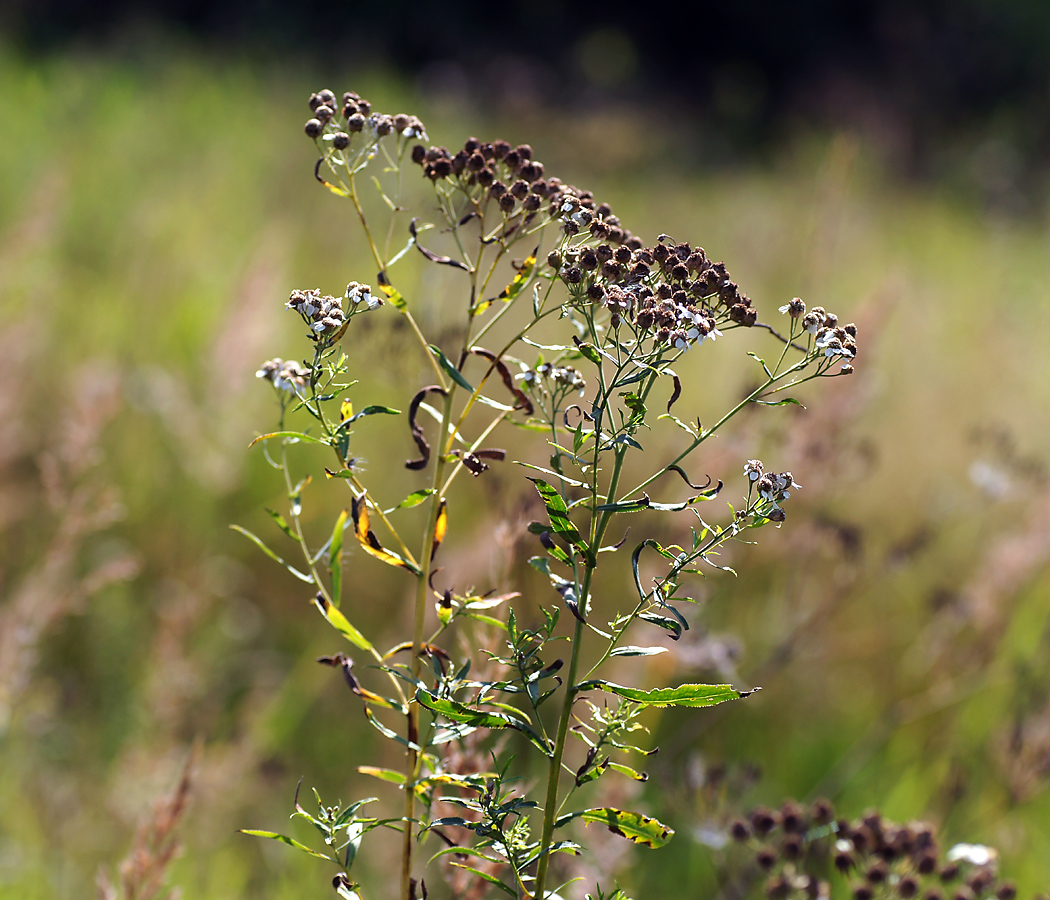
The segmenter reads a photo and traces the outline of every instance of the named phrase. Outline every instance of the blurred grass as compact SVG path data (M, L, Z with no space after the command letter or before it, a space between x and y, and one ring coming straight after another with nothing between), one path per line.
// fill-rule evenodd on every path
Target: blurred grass
M295 897L325 877L307 858L234 834L236 827L281 828L299 775L333 797L359 789L353 767L372 758L373 740L342 685L312 659L333 646L297 585L226 526L267 529L263 506L281 502L275 475L246 443L273 422L272 400L252 376L261 359L300 353L282 307L289 290L373 278L348 209L313 183L311 148L300 132L315 73L209 60L162 47L133 62L75 54L38 61L0 53L0 106L8 137L0 143L0 328L9 360L0 403L11 451L0 455L0 603L9 605L52 547L64 509L49 507L38 461L63 446L78 392L113 377L124 405L100 432L98 464L81 477L118 487L127 514L121 523L77 543L72 579L122 552L139 557L139 577L112 584L50 624L0 742L0 897L83 897L99 864L116 865L151 797L169 785L193 736L206 738L199 788L175 881L197 897ZM625 877L641 897L669 893L686 876L697 894L713 892L712 857L686 825L718 820L726 805L829 792L848 814L874 805L902 820L925 816L944 824L946 840L986 841L1003 849L1003 868L1028 894L1050 883L1046 708L1049 527L1045 521L1050 271L1047 222L993 219L932 186L900 183L847 134L800 138L767 170L693 171L672 124L628 108L582 115L528 109L501 119L436 96L418 97L388 74L351 72L330 85L363 91L378 108L419 110L436 142L452 146L469 132L529 141L550 171L590 188L649 242L662 230L700 244L727 265L767 321L795 293L862 324L857 375L805 391L806 410L750 415L697 466L732 485L742 459L758 454L805 485L785 527L728 560L741 574L708 578L687 648L694 663L653 677L729 677L765 688L749 703L695 717L668 713L651 723L663 749L649 794L681 830L659 861ZM483 541L526 494L511 468L472 488L475 512L454 518L449 565L483 583L515 560ZM361 360L359 398L402 408L424 371L395 329L375 326L347 351ZM691 414L710 420L750 379L738 331L690 358L681 370ZM361 626L392 640L405 584L356 555L351 561ZM359 432L370 475L392 497L409 442L402 422L369 422ZM399 283L425 319L441 324L444 285L411 263ZM980 461L1010 482L1005 497L983 495L967 474ZM763 769L758 784L728 790L746 762ZM719 669L710 662L728 634L742 649ZM974 429L992 425L1009 439L974 439ZM330 502L315 510L319 529L336 509ZM728 783L710 777L717 763L728 764ZM654 453L672 436L653 435Z

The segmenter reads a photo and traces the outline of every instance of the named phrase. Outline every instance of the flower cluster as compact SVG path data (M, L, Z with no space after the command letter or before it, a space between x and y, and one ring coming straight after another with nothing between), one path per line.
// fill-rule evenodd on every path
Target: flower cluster
M942 857L934 829L923 823L898 825L873 812L857 820L835 819L832 804L822 800L807 809L790 800L779 811L757 808L746 818L735 821L729 830L733 839L754 849L753 863L769 876L764 889L769 900L782 900L797 892L816 899L830 896L828 863L842 875L853 879L852 892L853 900L873 900L877 897L932 900L945 900L947 890L952 900L1015 900L1016 889L1010 882L999 882L996 870L997 853L993 849L976 845L956 845Z
M311 373L310 369L293 360L283 360L279 358L274 358L263 363L255 375L272 383L275 388L297 394L306 388Z
M317 336L332 334L342 327L346 319L340 300L330 295L322 296L319 289L311 290L293 290L285 307L298 313Z
M369 311L377 309L383 303L382 299L372 294L370 286L356 282L349 282L344 295L349 305L350 315L353 315L364 303L364 309Z
M414 138L423 140L427 138L425 127L416 116L404 114L391 115L373 112L369 102L353 92L344 92L341 104L337 104L336 95L330 90L326 89L311 95L309 102L313 117L306 122L304 130L309 137L330 142L335 149L341 151L349 148L354 133L364 133L373 144L380 138L395 133L407 139Z
M665 235L651 248L630 235L615 247L611 237L621 237L622 230L604 204L594 209L586 196L565 198L557 211L567 235L574 235L584 224L590 237L581 242L569 240L560 250L551 251L547 260L567 286L574 302L600 305L609 311L612 328L618 328L623 321L629 323L639 339L650 338L655 345L666 345L681 351L722 335L719 327L732 324L750 327L757 319L757 312L732 279L723 263L711 263L702 247L693 248L687 243L673 244Z
M823 307L815 306L807 312L805 304L800 298L793 298L792 302L780 307L780 312L789 315L792 320L792 333L795 333L795 321L801 319L802 331L810 336L814 346L825 357L831 359L840 358L853 359L857 352L857 326L851 323L840 327L835 313L828 313ZM848 363L841 368L846 375L854 370Z
M518 212L530 217L539 211L547 199L558 193L562 186L559 178L544 179L545 166L534 158L532 149L527 143L513 146L504 139L485 143L471 136L454 155L444 146L413 147L412 161L422 166L424 176L435 182L448 180L477 199L491 199L508 218Z
M564 389L577 391L582 397L586 387L586 381L574 367L566 365L553 365L549 363L541 363L533 369L526 370L520 377L526 385L535 386L540 378L548 379L553 384Z
M341 299L328 295L322 296L319 289L307 290L293 290L285 307L299 313L317 339L326 338L337 334L355 313L377 309L383 302L381 298L373 295L368 285L351 281L347 286L344 298L348 304L345 312Z
M789 498L792 492L801 489L801 485L794 480L790 472L777 473L773 472L765 473L761 460L753 459L746 462L743 469L743 473L749 482L749 495L752 490L756 490L761 500L772 504L773 508L768 517L774 521L783 521L785 517L781 504Z

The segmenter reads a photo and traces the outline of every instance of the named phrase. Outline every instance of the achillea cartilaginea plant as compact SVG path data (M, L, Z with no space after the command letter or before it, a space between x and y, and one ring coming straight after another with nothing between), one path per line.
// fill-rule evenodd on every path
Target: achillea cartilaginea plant
M780 307L785 325L768 325L725 268L699 248L662 234L651 246L625 228L608 205L548 172L529 146L469 138L456 152L428 144L425 128L415 116L378 114L358 94L313 94L306 132L320 150L314 177L355 210L377 271L366 283L351 281L341 296L295 289L286 305L305 325L302 361L268 360L257 373L274 387L280 410L277 429L255 439L284 478L290 502L286 513L271 513L300 558L290 563L253 534L245 534L310 588L320 613L372 670L337 652L320 661L341 670L375 729L405 749L402 769L360 768L401 788L402 808L378 812L360 802L308 811L296 801L295 815L311 821L324 837L320 853L276 832L248 832L281 840L338 865L333 885L346 898L361 889L351 872L361 844L400 831L402 900L424 895L425 857L448 857L479 879L472 892L543 898L557 895L555 854L583 852L566 828L571 822L599 823L626 839L656 849L672 838L672 828L638 811L578 803L576 791L599 778L643 779L643 773L621 761L645 732L638 720L647 707L706 707L752 694L729 685L684 684L648 689L602 678L608 661L663 653L688 628L683 581L713 567L720 547L786 518L785 503L800 486L791 475L750 459L723 480L695 482L685 467L697 450L747 406L798 403L789 393L809 381L851 373L858 329L796 298ZM509 603L517 594L493 596L436 587L431 575L457 501L453 489L464 471L477 478L507 455L492 438L500 426L516 427L536 441L517 445L514 455L542 501L546 519L530 524L539 554L529 562L549 580L552 599L522 621ZM352 374L365 365L340 350L340 341L364 313L402 316L431 375L405 403L414 456L405 462L407 489L397 498L377 496L351 450L353 429L367 417L403 413L352 397ZM343 606L343 549L355 540L372 561L400 568L415 585L411 632L386 651L355 626L353 605ZM721 353L737 332L759 334L771 349L765 360L753 352L758 385L709 426L688 414L690 389L673 367L687 353ZM416 319L415 303L398 290L397 264L413 252L462 276L461 305L455 341L427 338ZM680 544L606 539L614 520L634 513L681 513L691 518L690 538ZM303 488L323 469L329 489L347 492L346 507L320 543L310 541L302 523ZM446 649L456 630L499 629L498 649L473 663ZM637 437L659 417L681 429L678 451L651 464ZM598 566L620 566L626 589L618 596L593 596ZM320 447L311 473L292 472L287 448L296 443ZM385 221L369 218L358 192L377 184L383 196ZM406 182L419 171L432 193L407 214ZM403 509L426 505L422 532L402 534ZM535 796L527 789L527 749L539 756L543 777ZM724 492L735 497L724 517L701 513L702 505ZM465 740L481 764L462 769L450 748ZM652 645L627 645L625 638L649 629ZM584 744L579 754L566 751L570 732ZM437 430L424 428L423 413L438 420ZM642 575L659 558L661 575ZM420 857L428 837L437 848Z

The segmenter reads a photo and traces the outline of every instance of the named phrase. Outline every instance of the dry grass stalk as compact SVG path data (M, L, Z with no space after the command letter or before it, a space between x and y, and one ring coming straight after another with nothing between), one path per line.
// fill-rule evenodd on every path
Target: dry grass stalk
M187 811L193 784L194 773L201 751L201 745L199 741L192 747L177 783L171 792L155 801L150 814L141 821L136 831L132 848L120 865L119 887L113 884L104 870L100 869L96 880L98 900L177 900L181 893L176 889L165 889L168 870L182 848L175 834Z

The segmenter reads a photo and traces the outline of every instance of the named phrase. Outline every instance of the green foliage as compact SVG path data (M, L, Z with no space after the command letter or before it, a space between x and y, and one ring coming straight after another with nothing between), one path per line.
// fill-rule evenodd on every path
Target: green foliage
M0 143L0 257L7 384L23 401L5 408L3 584L6 611L44 567L51 534L73 507L52 508L38 478L40 452L59 452L80 393L114 371L126 397L119 415L78 458L122 496L127 519L76 544L74 571L49 598L72 603L93 566L130 547L143 562L137 580L107 585L85 605L47 621L26 689L3 722L3 896L49 899L82 896L102 858L114 869L153 790L191 733L207 736L203 775L172 881L197 897L296 897L319 877L313 858L233 833L245 821L279 828L287 787L304 771L327 797L362 791L351 764L361 757L400 767L403 745L379 746L339 678L324 679L308 659L346 644L308 608L317 589L283 572L225 524L237 520L294 565L301 550L284 503L297 485L273 486L280 438L240 453L268 414L251 369L273 350L299 356L300 326L275 339L290 284L333 285L374 268L328 191L305 192L298 110L307 75L212 62L162 49L137 64L91 56L0 60L0 100L11 139ZM721 455L768 442L807 486L790 512L810 525L711 561L738 567L739 578L709 578L689 633L691 665L666 652L609 676L631 685L762 680L761 705L702 712L652 709L642 717L663 753L645 762L655 787L635 803L680 829L655 864L619 874L631 896L714 891L716 854L693 841L742 791L769 799L821 790L855 813L878 801L901 822L921 814L946 822L943 840L996 842L1026 893L1046 885L1049 829L1038 776L1023 776L1045 676L1039 650L1047 597L1040 569L996 553L1037 530L1041 487L1030 460L1044 444L1042 363L1046 228L975 212L921 184L895 185L850 138L805 138L769 169L709 175L668 162L659 173L637 167L636 121L551 120L525 136L546 154L585 153L624 217L645 233L703 234L710 251L737 263L758 298L789 296L801 283L810 302L868 297L855 317L882 342L827 404L799 393L808 410L788 406L742 422L733 442L712 442L689 472L723 478L738 509L737 481ZM665 462L718 418L717 398L743 396L763 374L753 360L707 356L708 346L674 365L685 387L667 423L657 421L672 387L665 376L647 400L646 458ZM306 439L287 446L293 465L349 481L365 472L386 515L403 497L404 421L383 414L356 424L339 460ZM379 648L400 637L406 573L366 559L355 538L344 545L344 614ZM344 337L359 395L401 409L426 358L405 351L403 332L364 320L369 328ZM626 526L617 518L603 544L590 625L601 630L633 588L624 557L644 533L691 552L685 512L659 517L640 508L624 552L612 551ZM449 553L483 554L502 567L499 510L536 493L530 484L493 491L489 471L454 498ZM558 448L535 445L531 471L578 499L588 455L594 426L573 411ZM442 330L465 298L429 275L423 291L415 251L392 272L423 317ZM324 548L347 498L314 482L298 498L311 555ZM480 608L482 586L453 585L456 628L507 626L506 611ZM983 631L968 619L970 587L993 584L1003 631ZM975 458L1010 472L1013 494L984 497L965 477ZM517 633L544 625L549 588L525 576ZM674 766L700 752L712 785L665 791ZM513 417L512 455L551 428L540 417ZM661 625L637 626L609 654L647 643L673 649ZM526 668L568 660L565 615L556 637ZM688 143L654 127L645 140L646 160ZM693 496L674 477L643 488L660 501ZM673 560L642 552L643 591ZM549 281L535 276L522 295L539 316ZM969 440L974 423L1004 425L1014 447L988 435ZM547 380L561 410L579 399L576 388ZM50 125L58 96L76 150ZM372 654L362 647L361 679L386 678ZM754 762L766 773L759 787L732 778ZM395 83L377 82L370 91L410 105ZM356 863L355 878L379 881L366 852ZM296 426L319 440L316 420L300 409ZM634 484L649 474L629 455L624 468ZM529 744L514 734L510 744L524 766ZM553 327L537 343L571 346ZM462 366L474 385L483 377L477 359ZM620 784L634 778L610 762L605 771ZM570 509L581 530L589 523L585 505ZM556 685L553 674L541 679L537 699ZM465 132L460 123L442 122L441 135ZM507 695L532 716L529 695ZM538 349L516 352L536 370ZM372 527L395 553L375 512ZM314 565L329 579L325 552Z

